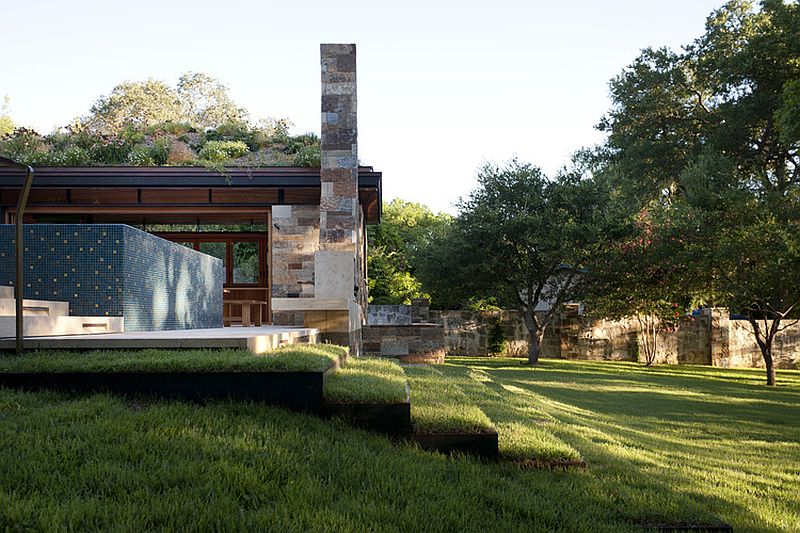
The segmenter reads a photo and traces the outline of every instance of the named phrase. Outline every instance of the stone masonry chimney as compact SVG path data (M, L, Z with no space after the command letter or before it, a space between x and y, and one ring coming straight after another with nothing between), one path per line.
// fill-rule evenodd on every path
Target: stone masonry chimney
M359 266L363 235L361 210L358 193L357 107L356 84L356 44L321 44L321 182L319 248L315 255L315 298L331 303L327 311L306 313L307 321L320 323L324 339L350 346L351 354L360 355L362 345L361 328L365 312L361 302L366 300L363 275Z
M354 44L321 44L321 152L319 226L319 242L304 243L300 250L294 233L283 234L277 229L273 238L282 237L281 246L274 245L275 250L289 250L296 256L294 263L300 266L310 262L303 258L307 243L314 248L312 294L305 293L293 296L286 291L273 299L273 312L285 314L285 322L294 323L299 313L305 326L318 329L323 340L349 346L351 355L358 356L362 350L362 334L367 302L364 218L358 195L357 107L356 88L356 48ZM289 271L289 258L285 253L284 261L278 261L273 270L274 279L287 279L279 288L292 287L294 279ZM273 220L292 219L298 206L273 206ZM303 211L305 222L315 219L316 211L314 206L314 213Z
M321 188L320 211L320 250L351 250L357 241L359 225L357 125L356 64L356 48L354 44L321 44L322 113L321 134Z

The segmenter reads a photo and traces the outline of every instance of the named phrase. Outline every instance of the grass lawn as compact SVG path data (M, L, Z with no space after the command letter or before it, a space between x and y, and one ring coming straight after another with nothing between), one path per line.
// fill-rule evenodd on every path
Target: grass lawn
M286 346L262 355L255 355L246 350L227 349L223 350L173 350L151 349L136 351L91 351L85 352L51 351L28 352L21 356L0 356L0 372L122 372L141 371L145 372L258 371L321 371L326 369L335 361L346 353L346 349L335 345L326 344L306 345L299 344Z
M515 418L524 425L539 424L583 454L590 468L582 488L595 494L629 520L655 523L670 516L675 518L695 513L713 515L732 525L735 531L800 531L800 371L778 371L778 387L772 390L764 385L764 370L661 365L650 369L634 363L546 360L535 371L512 359L453 358L447 368L452 372L471 375L484 386L470 390L470 397L489 414ZM530 422L522 422L527 413Z
M435 366L406 366L405 370L410 388L412 425L414 433L482 433L494 429L492 422L486 414L470 400L455 381L447 376Z
M708 522L717 517L740 531L797 531L800 520L800 372L778 371L779 387L773 391L763 386L763 371L713 369L702 367L643 367L633 364L545 360L539 369L521 366L519 360L460 358L438 368L406 368L418 392L425 383L451 386L501 430L505 427L528 431L536 427L585 457L589 469L529 470L508 462L494 463L422 452L411 445L394 445L386 438L316 418L243 402L221 402L200 406L175 402L129 401L105 395L80 397L51 393L26 393L0 389L0 530L152 530L409 531L640 531L643 524Z
M324 392L326 400L335 402L348 403L398 403L407 401L406 382L406 376L402 369L396 361L384 358L349 358L344 366L326 380Z

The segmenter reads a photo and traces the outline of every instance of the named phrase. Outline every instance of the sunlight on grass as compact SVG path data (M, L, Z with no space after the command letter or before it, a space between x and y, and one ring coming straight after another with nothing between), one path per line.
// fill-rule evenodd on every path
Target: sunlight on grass
M487 373L511 409L519 402L533 403L559 421L549 427L555 435L582 453L612 502L619 502L620 513L637 523L657 523L662 516L685 517L707 513L733 525L735 531L798 531L800 516L800 372L779 370L779 388L771 389L763 386L763 370L657 366L651 370L630 363L547 360L538 368L521 367L515 360L456 358L447 360L450 365Z
M0 372L147 372L256 371L323 371L348 352L345 348L330 344L296 344L279 348L271 352L256 355L246 350L225 349L203 350L175 350L153 349L130 351L121 350L109 351L98 350L85 352L49 351L28 352L21 356L0 357Z
M403 370L395 360L380 358L365 358L349 358L344 366L326 380L324 393L326 400L344 403L397 403L407 401L406 376Z
M411 417L415 433L481 433L494 429L492 422L464 393L455 383L435 367L405 367L405 372L408 378L411 396Z

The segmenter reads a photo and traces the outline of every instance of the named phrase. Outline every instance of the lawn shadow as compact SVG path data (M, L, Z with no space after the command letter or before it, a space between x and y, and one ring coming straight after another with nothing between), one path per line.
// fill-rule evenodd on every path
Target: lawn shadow
M628 364L548 361L540 368L520 367L511 361L487 359L470 365L490 378L480 381L496 402L504 402L511 412L524 412L524 406L533 404L556 420L546 428L584 455L599 489L608 493L611 500L618 503L621 515L640 523L657 523L689 515L721 518L747 530L782 530L787 516L800 517L800 503L787 486L787 479L797 479L800 473L792 464L800 464L800 408L800 392L795 387L777 391L743 381L734 371L729 382L725 372L711 380L685 373L639 371ZM472 361L452 360L454 365L468 364ZM771 500L760 508L758 500Z

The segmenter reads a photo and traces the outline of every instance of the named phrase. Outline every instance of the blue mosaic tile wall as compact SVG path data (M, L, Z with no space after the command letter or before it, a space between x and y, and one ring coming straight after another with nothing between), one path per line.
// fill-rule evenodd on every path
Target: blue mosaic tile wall
M126 331L164 330L222 327L222 287L224 279L223 261L124 225L37 224L25 226L25 298L68 301L72 316L124 316ZM0 225L0 285L14 285L14 225Z

